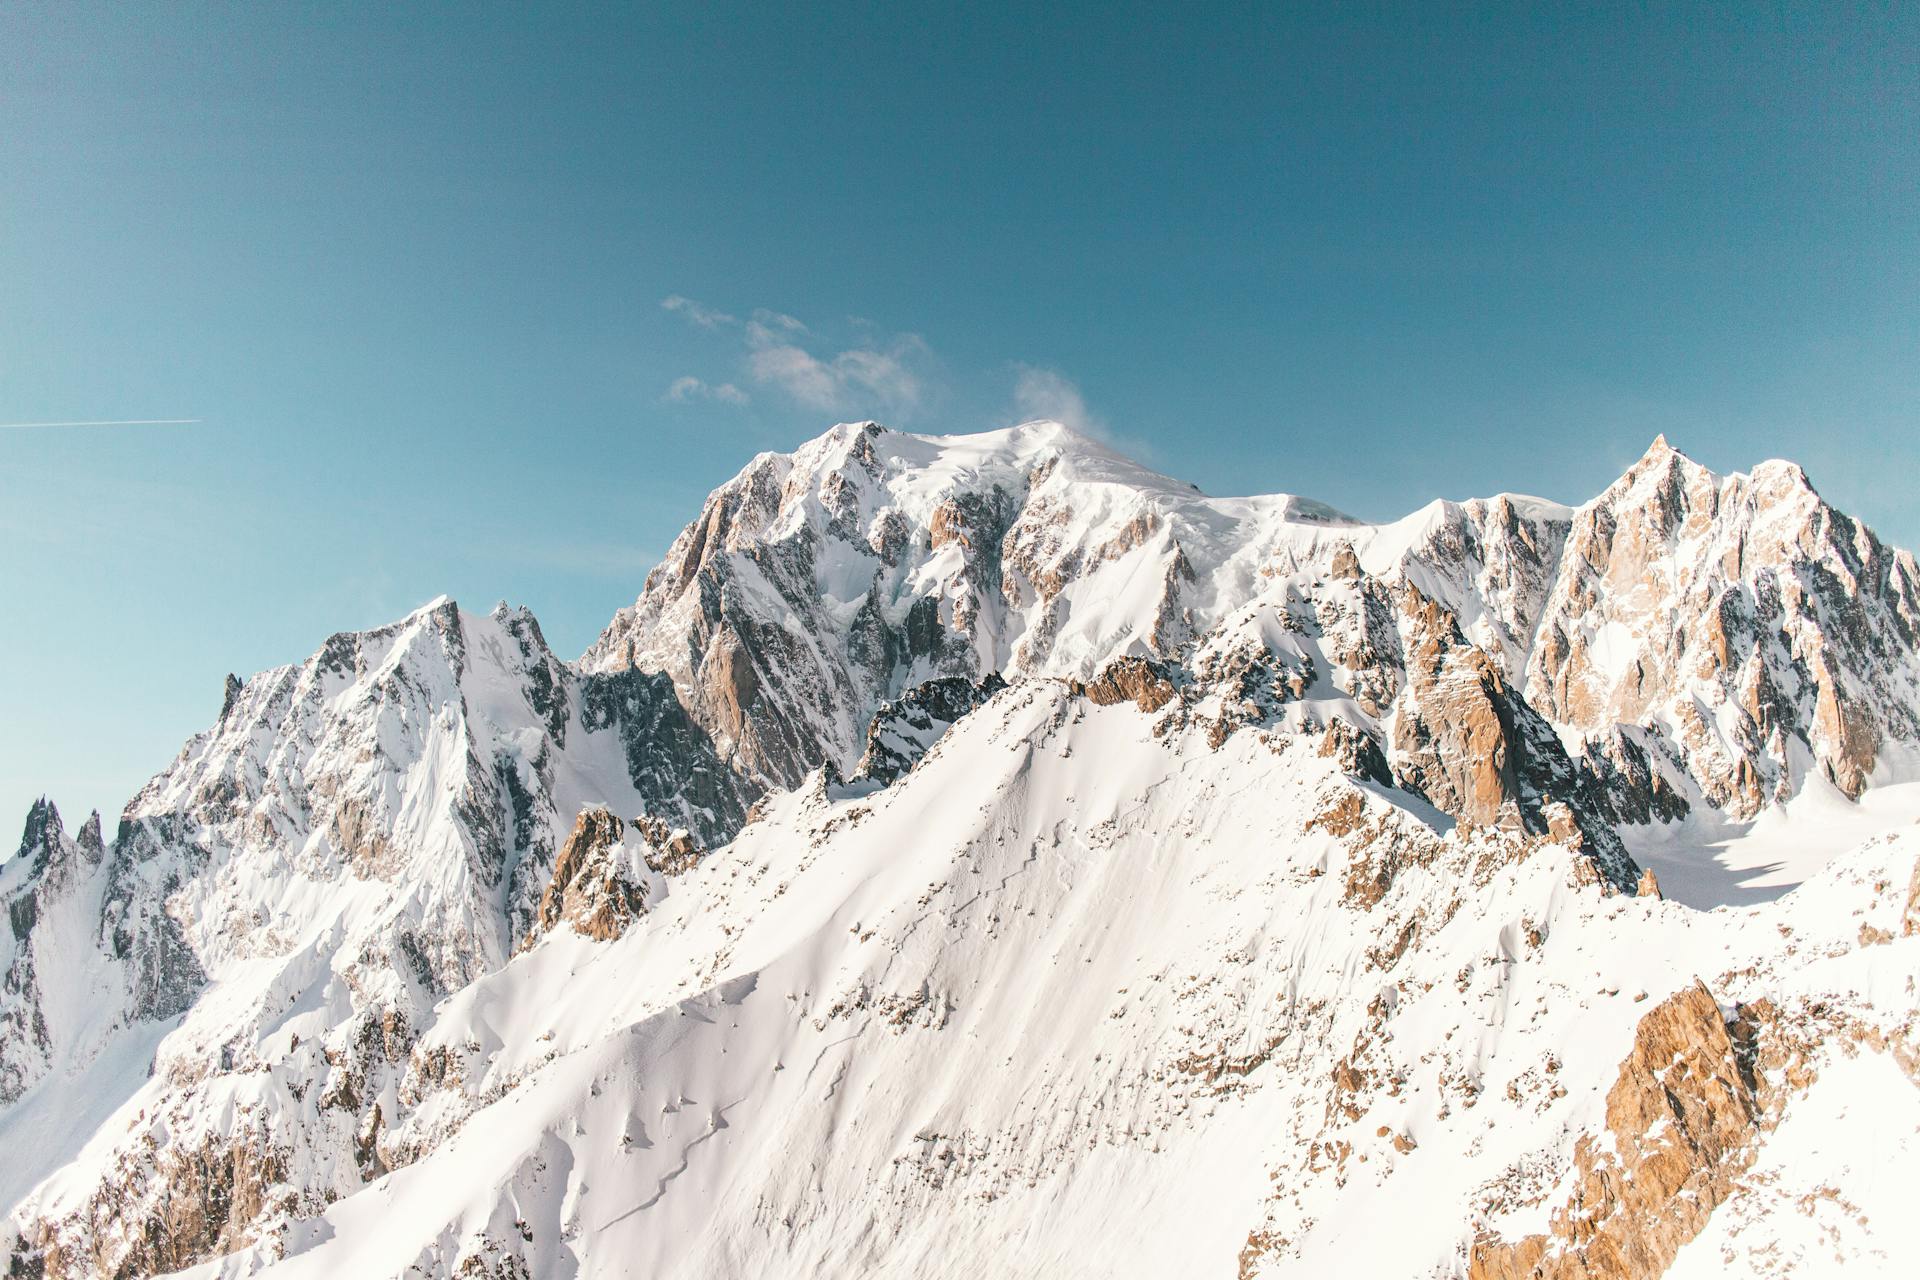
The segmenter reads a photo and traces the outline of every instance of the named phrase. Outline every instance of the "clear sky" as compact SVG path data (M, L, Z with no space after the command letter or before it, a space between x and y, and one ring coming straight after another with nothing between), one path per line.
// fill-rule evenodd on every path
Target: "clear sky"
M331 632L389 621L443 591L480 610L503 598L532 606L563 656L581 651L711 489L760 448L787 448L846 417L935 432L985 429L1044 411L1084 415L1151 463L1218 493L1290 490L1378 519L1445 497L1519 489L1577 502L1619 474L1658 432L1717 469L1791 455L1831 499L1910 547L1920 532L1920 5L1486 7L1441 23L1438 6L699 5L567 9L553 5L61 5L0 6L0 423L190 417L192 425L0 428L0 843L43 790L73 817L96 805L109 816L219 710L222 676L304 658Z

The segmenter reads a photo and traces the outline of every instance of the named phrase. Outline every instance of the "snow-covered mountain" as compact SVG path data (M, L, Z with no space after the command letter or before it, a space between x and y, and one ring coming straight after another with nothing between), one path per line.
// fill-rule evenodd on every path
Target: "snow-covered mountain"
M111 842L40 804L0 876L0 1147L12 1274L417 1275L1319 1274L1555 1276L1806 1272L1831 1260L1908 1275L1920 1251L1902 1210L1920 1177L1920 842L1920 572L1778 462L1719 478L1659 442L1619 482L1579 509L1507 494L1368 525L1296 496L1213 499L1052 423L932 438L844 424L789 455L762 455L717 492L579 663L557 660L523 609L474 616L445 601L228 688L219 719L130 803Z
M791 455L762 455L717 492L581 662L591 672L633 668L670 674L690 711L749 777L790 787L821 761L852 767L878 705L926 679L955 675L1089 677L1117 655L1177 659L1249 609L1312 612L1325 598L1354 595L1327 582L1358 582L1387 613L1434 607L1610 781L1638 767L1675 791L1666 812L1703 800L1742 819L1795 794L1813 770L1856 798L1870 781L1913 777L1920 699L1912 653L1920 630L1920 576L1913 559L1822 502L1798 469L1780 462L1721 479L1661 441L1600 498L1576 510L1521 496L1433 505L1393 525L1364 526L1320 504L1289 496L1218 500L1155 474L1053 423L969 437L910 437L868 424L838 427ZM1375 719L1392 699L1381 685L1359 699Z
M1606 734L1621 725L1651 728L1708 802L1742 818L1798 794L1812 770L1855 799L1873 782L1913 776L1912 745L1920 739L1920 670L1913 658L1920 639L1920 577L1911 554L1884 546L1869 529L1823 503L1798 466L1769 461L1748 474L1719 477L1675 451L1661 437L1645 457L1574 518L1551 593L1536 619L1525 684L1529 698L1551 719L1583 734Z

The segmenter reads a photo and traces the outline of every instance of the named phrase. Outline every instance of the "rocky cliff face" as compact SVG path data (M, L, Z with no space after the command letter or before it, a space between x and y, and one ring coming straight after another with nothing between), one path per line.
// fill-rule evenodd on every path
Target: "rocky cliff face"
M1087 674L1130 648L1170 655L1186 644L1277 543L1308 556L1323 533L1352 523L1328 510L1287 496L1216 502L1049 423L948 440L892 433L870 423L839 427L791 455L763 455L714 494L650 576L637 604L621 612L581 661L585 671L656 670L670 675L690 711L743 772L770 785L791 786L823 761L849 774L864 749L866 729L880 705L931 678Z
M1762 1112L1718 1005L1704 986L1697 984L1653 1008L1636 1028L1633 1046L1607 1098L1604 1130L1582 1137L1574 1153L1574 1187L1567 1203L1555 1209L1549 1231L1514 1242L1477 1241L1469 1274L1472 1280L1556 1280L1600 1276L1653 1278L1664 1273L1682 1247L1699 1234L1716 1207L1730 1196L1757 1149Z
M1798 467L1767 462L1748 475L1717 476L1672 449L1661 439L1625 476L1577 514L1568 536L1561 573L1541 613L1526 676L1527 695L1546 716L1586 736L1607 735L1618 726L1644 726L1662 738L1707 802L1743 818L1796 793L1813 772L1857 798L1890 754L1899 769L1920 732L1914 652L1920 640L1920 574L1910 553L1893 549L1821 500Z
M868 731L866 747L852 775L854 781L871 780L886 784L908 772L953 724L1007 686L997 673L976 682L965 677L947 677L924 682L882 706L873 718Z
M556 860L527 943L563 924L590 938L603 941L618 937L647 907L647 890L639 859L621 846L625 824L605 809L582 810L572 832Z
M162 1144L141 1128L114 1143L110 1177L55 1232L71 1268L137 1274L230 1247L385 1170L381 1144L398 1110L392 1093L412 1039L439 999L499 966L537 920L563 835L589 800L667 816L710 837L736 828L753 792L721 764L661 679L635 672L583 677L555 659L524 610L476 616L441 601L386 629L334 636L308 661L228 684L221 717L130 802L110 850L101 849L97 819L70 842L50 806L35 811L21 855L5 864L4 891L15 934L0 1017L27 1033L6 1053L6 1089L24 1107L33 1086L57 1092L109 1063L128 1034L199 1011L155 1053L147 1114L169 1135ZM176 1220L155 1207L179 1202L212 1161L248 1185L223 1185L217 1194L245 1219L203 1214ZM137 1240L92 1222L153 1222ZM210 1119L204 1108L216 1097L239 1109L226 1120Z
M43 1075L59 1056L87 1036L84 1027L61 1024L74 1002L59 998L83 977L86 945L98 939L93 907L105 855L98 813L92 814L74 837L68 837L57 809L43 798L30 811L18 851L0 869L0 898L8 908L0 958L6 980L0 990L0 1105L14 1102Z
M987 1260L1072 1274L1162 1272L1192 1260L1139 1242L1141 1222L1173 1223L1227 1270L1356 1267L1380 1274L1656 1274L1731 1215L1759 1214L1771 1135L1824 1070L1818 1049L1783 1050L1777 1081L1703 990L1897 1062L1910 1051L1911 841L1884 842L1766 912L1704 916L1660 899L1618 834L1710 813L1743 819L1815 787L1847 796L1910 778L1920 731L1914 561L1827 506L1785 463L1718 478L1661 444L1580 509L1508 494L1369 526L1297 497L1212 499L1049 423L944 439L859 424L753 463L718 491L580 663L558 660L525 610L472 615L445 601L224 688L219 719L130 802L110 843L94 818L72 836L45 803L0 871L0 1141L22 1155L0 1172L12 1269L45 1276L151 1274L217 1258L368 1274L542 1274L616 1256L670 1274L941 1272ZM1384 1203L1442 1206L1386 1239L1366 1225ZM1039 1260L1013 1243L1039 1218L1058 1223ZM1807 991L1852 992L1839 1012Z
M1920 683L1913 656L1920 616L1915 563L1821 501L1794 466L1768 463L1749 475L1715 476L1659 441L1616 485L1578 510L1514 495L1430 507L1392 525L1365 526L1300 498L1210 499L1047 423L952 440L900 435L869 424L841 427L791 455L764 455L721 489L582 661L584 669L662 671L735 768L765 785L790 786L822 761L851 773L880 705L929 679L1091 675L1126 653L1176 661L1206 650L1240 610L1269 599L1286 616L1349 609L1340 661L1361 680L1342 691L1375 720L1415 679L1435 693L1430 660L1404 670L1383 630L1393 614L1435 613L1425 630L1456 635L1483 673L1452 686L1499 680L1502 701L1523 703L1573 747L1584 805L1617 822L1671 822L1699 802L1742 820L1797 793L1814 774L1856 797L1873 777L1913 773ZM1438 788L1445 809L1480 821L1517 790L1512 780ZM1417 755L1437 726L1408 725L1394 743ZM1357 583L1364 601L1330 599L1326 583Z

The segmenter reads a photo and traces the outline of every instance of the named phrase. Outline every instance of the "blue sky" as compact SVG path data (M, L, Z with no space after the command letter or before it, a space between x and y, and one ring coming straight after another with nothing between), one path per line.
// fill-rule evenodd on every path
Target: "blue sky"
M1658 434L1722 470L1792 455L1830 498L1906 545L1920 544L1920 86L1920 9L1896 5L1520 8L1356 7L1250 15L1240 6L659 6L646 13L552 6L58 5L0 7L0 423L194 417L187 426L0 428L0 820L15 822L35 794L112 815L219 708L221 676L303 658L330 632L384 622L444 591L481 610L501 597L532 606L563 655L583 649L710 490L760 448L788 448L838 419L870 416L925 431L983 430L1053 406L1084 414L1153 463L1214 492L1301 491L1370 518L1505 488L1578 501L1604 486Z

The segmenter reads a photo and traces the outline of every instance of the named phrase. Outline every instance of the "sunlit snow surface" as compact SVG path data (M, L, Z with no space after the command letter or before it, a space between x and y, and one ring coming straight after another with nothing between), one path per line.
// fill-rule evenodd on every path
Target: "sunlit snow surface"
M1635 859L1654 870L1665 896L1701 909L1773 901L1816 874L1836 856L1878 834L1920 823L1920 782L1893 783L1868 790L1858 802L1847 799L1821 777L1811 777L1800 795L1746 823L1731 822L1715 811L1701 808L1681 822L1619 829Z
M1789 761L1794 799L1735 825L1700 800L1684 822L1623 831L1668 898L1603 896L1575 852L1544 844L1521 856L1403 792L1352 780L1319 750L1330 717L1387 735L1406 702L1358 696L1330 641L1357 617L1345 563L1442 604L1517 686L1525 676L1572 509L1518 495L1432 506L1374 527L1297 497L1212 498L1042 422L968 438L917 437L847 426L741 473L773 496L732 510L729 599L795 644L794 723L843 766L857 758L877 700L938 672L908 663L862 682L822 679L870 605L894 625L926 597L980 608L964 640L978 673L1003 669L1014 684L960 722L897 784L776 786L755 822L684 875L647 877L648 911L618 940L592 943L563 927L523 949L526 919L575 812L599 802L630 818L662 798L636 784L619 729L534 693L639 665L699 695L684 664L708 626L700 591L641 597L575 669L551 659L527 614L464 615L443 602L353 641L348 657L268 672L135 803L156 814L217 812L230 779L247 801L190 838L207 859L169 898L209 982L182 1018L127 1022L120 972L91 953L101 885L61 900L40 966L57 1054L48 1075L0 1116L0 1199L17 1223L88 1222L102 1195L139 1194L150 1153L218 1148L249 1123L290 1142L288 1183L313 1196L200 1276L1133 1276L1270 1274L1458 1276L1477 1232L1511 1238L1550 1227L1579 1137L1603 1131L1606 1098L1644 1014L1699 979L1726 1008L1757 998L1840 1007L1888 1043L1912 1031L1920 948L1898 914L1920 850L1920 769L1891 742L1861 802L1846 801L1805 758ZM1917 1273L1916 1232L1901 1209L1920 1188L1915 1087L1886 1057L1837 1042L1819 1047L1816 1079L1675 1274ZM1180 715L1094 705L1067 684L1166 633L1196 673L1244 653L1306 677L1266 719L1215 739L1205 726L1237 694L1204 688ZM1022 496L1021 568L983 590L957 541L926 536L940 503L1000 486ZM368 1068L354 1106L317 1103L370 1020L397 1008L412 1018L404 1047ZM1591 680L1616 686L1646 638L1613 617L1587 619ZM389 867L305 807L345 795L378 816L397 856ZM399 1170L365 1183L352 1151L374 1106ZM887 559L874 535L890 513L911 518L915 551ZM1347 1062L1365 1060L1370 1086L1341 1102L1331 1084ZM1375 902L1370 857L1414 849ZM421 946L434 972L416 981L393 959L399 938ZM1359 803L1369 835L1346 840L1324 816ZM531 796L527 836L488 823Z
M1346 782L1307 748L1239 734L1216 753L1160 738L1133 707L1093 708L1051 686L1024 686L963 721L926 764L892 789L857 797L795 793L673 889L644 921L612 945L560 934L446 1001L423 1046L455 1046L466 1066L461 1089L433 1096L407 1123L441 1137L428 1156L291 1230L274 1276L444 1274L494 1241L542 1275L1232 1275L1251 1228L1270 1224L1298 1244L1286 1272L1423 1277L1455 1268L1488 1184L1511 1168L1563 1165L1576 1132L1594 1125L1641 1014L1702 975L1724 1001L1828 982L1889 996L1920 971L1920 938L1852 951L1872 880L1912 866L1919 840L1880 841L1782 904L1706 916L1676 902L1611 897L1575 885L1569 857L1551 849L1468 885L1455 865L1408 869L1372 912L1343 901L1344 852L1304 821ZM1326 1081L1382 997L1390 1009L1384 1055L1404 1079L1353 1121L1328 1122ZM1394 922L1458 899L1460 910L1387 974L1365 959ZM1848 1227L1845 1256L1912 1256L1905 1221ZM1913 1087L1896 1072L1835 1077L1886 1101L1888 1124L1907 1125ZM1305 1172L1306 1142L1351 1141L1357 1153L1343 1186ZM1913 1183L1920 1161L1912 1143L1892 1140L1861 1155L1881 1177ZM1217 1089L1192 1064L1245 1056L1259 1064ZM1492 1220L1510 1234L1542 1227L1545 1211L1512 1208ZM245 1275L270 1262L271 1252L242 1254L198 1274ZM1782 1129L1781 1161L1810 1139ZM1384 822L1417 823L1376 797ZM1465 1077L1480 1082L1475 1106L1458 1092ZM1418 1144L1398 1152L1380 1128Z
M1914 1223L1915 1197L1920 1193L1920 1093L1887 1055L1850 1056L1837 1054L1764 1145L1759 1160L1744 1179L1752 1193L1718 1212L1701 1235L1684 1247L1667 1276L1672 1280L1716 1280L1731 1275L1883 1277L1904 1280L1920 1273L1920 1227Z

